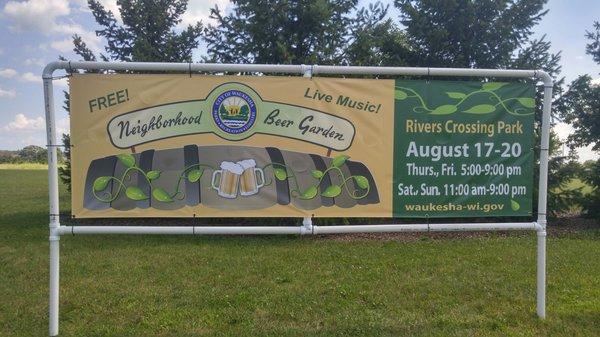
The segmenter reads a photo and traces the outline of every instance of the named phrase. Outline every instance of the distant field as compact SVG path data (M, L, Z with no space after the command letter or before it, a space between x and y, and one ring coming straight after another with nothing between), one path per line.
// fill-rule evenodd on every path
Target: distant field
M18 170L22 169L27 170L45 170L49 169L47 164L29 163L23 163L21 164L0 164L0 170Z
M61 336L542 336L600 336L600 232L599 227L552 231L548 243L548 319L540 322L535 315L535 233L498 234L466 236L399 235L388 240L324 237L271 236L255 237L125 236L62 236L61 241ZM37 169L1 169L0 177L0 336L43 336L47 334L47 284L48 252L46 171ZM61 206L68 211L68 196L63 193Z

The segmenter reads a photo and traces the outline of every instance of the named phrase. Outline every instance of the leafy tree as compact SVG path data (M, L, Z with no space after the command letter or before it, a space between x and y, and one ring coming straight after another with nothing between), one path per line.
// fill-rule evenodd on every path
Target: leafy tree
M390 18L385 19L389 8L379 3L375 3L366 8L362 8L357 12L356 17L353 23L350 27L350 34L349 43L345 53L344 59L347 64L359 66L404 66L408 65L407 60L410 54L409 46L407 37L404 31L399 28Z
M64 148L64 154L63 152L64 161L63 165L58 168L59 175L62 181L66 186L68 191L71 192L71 153L70 140L70 136L66 134L62 134L62 141Z
M600 159L595 161L588 161L583 164L582 177L585 182L591 185L594 189L589 195L582 199L582 205L587 216L599 218L600 216Z
M591 31L586 31L586 36L589 42L586 46L586 52L593 57L594 61L600 64L600 22L596 21L593 26L595 30Z
M215 62L236 63L308 64L338 64L342 62L350 37L350 28L359 20L368 19L364 16L354 14L358 0L233 0L231 13L225 14L217 7L211 9L211 18L216 21L216 25L209 25L205 36L208 46L208 59Z
M100 28L95 33L107 41L104 51L97 57L78 34L73 36L74 52L86 61L94 61L98 59L106 61L169 62L192 62L192 52L198 47L203 28L200 22L193 25L189 25L180 31L176 27L181 21L181 17L187 9L188 0L118 0L117 3L122 20L122 25L117 20L113 12L105 9L98 0L88 0L88 5L96 21ZM60 175L64 183L70 188L70 154L66 161L66 165L61 170ZM70 139L68 135L63 135L63 144L66 148L70 147ZM69 112L69 96L65 91L65 109Z
M559 102L561 106L561 116L565 122L570 123L575 130L568 138L569 145L575 147L593 145L593 151L600 152L600 84L593 84L591 76L586 74L580 76L571 83L568 90L561 98ZM596 216L600 216L600 159L593 164L589 163L586 165L583 175L585 180L594 187L593 192L583 200L584 208L589 215ZM586 36L589 42L586 47L586 53L592 57L600 65L600 22L594 22L594 32L586 31Z
M462 67L495 68L502 65L508 65L512 59L513 53L524 46L532 34L532 29L547 11L542 10L546 0L519 0L515 1L497 0L476 1L470 0L442 0L438 1L422 0L395 0L395 5L400 11L400 21L406 28L413 52L412 65L439 67Z
M592 77L586 74L580 76L571 83L568 90L561 98L560 103L562 107L562 116L565 122L570 123L576 131L568 137L570 146L581 146L594 145L593 149L600 152L600 84L592 84ZM600 22L594 22L595 32L586 32L586 36L590 42L587 44L586 53L591 56L600 65Z

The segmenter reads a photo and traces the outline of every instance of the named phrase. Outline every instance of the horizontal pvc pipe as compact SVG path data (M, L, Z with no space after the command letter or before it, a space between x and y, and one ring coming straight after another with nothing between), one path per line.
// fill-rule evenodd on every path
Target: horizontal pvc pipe
M320 234L353 233L375 233L398 232L417 232L440 231L482 231L505 230L537 230L537 223L474 223L472 224L394 224L372 225L325 226L313 226L313 234Z
M246 235L255 234L259 235L270 234L326 234L359 233L408 232L449 231L482 231L505 230L538 230L538 224L534 223L484 223L462 224L399 224L365 225L325 226L312 226L312 231L308 231L302 226L179 226L175 227L161 226L61 226L58 230L59 235L78 234L177 234L218 235Z
M538 70L496 69L450 68L404 67L378 67L344 66L307 65L246 64L195 63L168 63L146 62L99 62L77 61L56 61L47 65L44 71L44 77L50 77L55 69L73 70L78 69L86 70L149 71L196 72L250 72L273 73L293 73L304 74L309 70L313 75L322 74L359 75L397 75L420 76L472 76L495 77L517 77L522 78L537 77L547 82L549 77L545 72Z
M58 231L60 235L79 234L187 234L226 235L231 234L235 235L246 234L301 234L303 227L295 226L289 226L285 227L275 226L249 226L245 227L239 226L169 226L61 226Z

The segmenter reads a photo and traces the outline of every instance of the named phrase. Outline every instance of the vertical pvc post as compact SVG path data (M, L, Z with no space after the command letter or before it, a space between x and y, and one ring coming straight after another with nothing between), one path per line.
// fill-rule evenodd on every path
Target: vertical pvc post
M302 233L308 234L312 234L313 232L312 219L311 217L304 217L303 220L303 224ZM302 65L303 77L312 77L312 66Z
M539 189L538 200L538 211L537 250L537 312L538 318L544 319L546 315L546 233L547 194L549 151L549 141L553 80L547 73L540 71L535 75L544 81L544 85L543 106L540 155Z
M43 86L45 102L45 108L47 139L48 171L49 195L49 336L58 336L59 308L59 245L60 235L58 229L60 225L59 220L59 202L58 179L57 146L56 141L55 120L52 75L53 68L49 65L44 71L43 78Z

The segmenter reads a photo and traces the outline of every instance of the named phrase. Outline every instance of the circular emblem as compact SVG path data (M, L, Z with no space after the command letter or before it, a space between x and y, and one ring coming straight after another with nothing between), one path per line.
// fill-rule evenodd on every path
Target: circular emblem
M256 117L256 106L254 100L247 94L239 90L228 90L219 95L213 103L212 112L212 116L217 126L223 131L230 134L240 134L250 129L254 124Z

